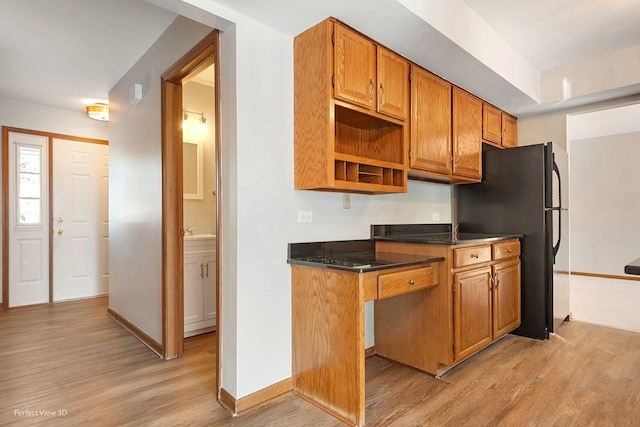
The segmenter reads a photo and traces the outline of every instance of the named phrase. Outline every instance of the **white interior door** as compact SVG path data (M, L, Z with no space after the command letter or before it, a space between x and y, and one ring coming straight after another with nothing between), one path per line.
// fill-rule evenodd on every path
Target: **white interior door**
M9 307L49 302L49 257L48 164L48 136L43 136L9 132L8 162L9 190L8 198L9 204L9 237Z
M57 301L89 297L108 293L108 145L53 138L53 158L52 190L53 204L52 209L53 239L53 300Z

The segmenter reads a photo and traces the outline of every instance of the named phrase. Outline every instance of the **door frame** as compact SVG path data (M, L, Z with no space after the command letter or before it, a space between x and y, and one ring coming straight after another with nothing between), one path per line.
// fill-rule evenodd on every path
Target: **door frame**
M6 126L2 126L2 302L0 305L0 309L5 309L9 308L9 270L10 266L9 249L9 181L9 133L12 132L33 135L48 137L47 149L48 153L47 173L48 177L48 209L49 217L48 232L49 294L49 303L53 303L53 241L52 237L53 205L53 139L62 139L84 143L91 143L108 145L108 140L82 137Z
M174 143L182 140L182 81L193 73L215 64L214 100L215 106L215 127L216 209L217 220L216 227L216 272L217 294L216 323L217 335L216 375L217 391L220 386L220 335L221 331L220 312L220 292L222 283L220 275L220 263L222 250L221 239L222 209L220 161L220 132L219 71L220 67L219 42L219 30L214 30L161 75L162 130L162 183L163 189L162 244L162 358L169 359L180 357L184 350L184 300L183 235L183 162L182 144Z

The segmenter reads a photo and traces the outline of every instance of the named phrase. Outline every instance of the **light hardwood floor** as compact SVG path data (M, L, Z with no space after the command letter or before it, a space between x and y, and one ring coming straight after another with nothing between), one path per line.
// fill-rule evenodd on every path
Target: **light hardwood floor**
M185 357L164 362L106 316L107 298L96 299L21 308L0 311L0 425L113 426L343 426L341 422L294 395L287 394L234 419L215 402L215 333L185 340ZM640 334L573 322L564 325L547 343L510 335L437 379L374 356L366 360L367 426L640 426Z

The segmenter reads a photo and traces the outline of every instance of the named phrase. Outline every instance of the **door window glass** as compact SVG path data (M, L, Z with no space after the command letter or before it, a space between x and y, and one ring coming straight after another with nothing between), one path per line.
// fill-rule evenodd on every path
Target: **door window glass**
M17 205L18 211L18 225L41 225L41 207L42 187L41 183L42 159L42 148L38 147L18 145L17 155L18 167L18 201Z

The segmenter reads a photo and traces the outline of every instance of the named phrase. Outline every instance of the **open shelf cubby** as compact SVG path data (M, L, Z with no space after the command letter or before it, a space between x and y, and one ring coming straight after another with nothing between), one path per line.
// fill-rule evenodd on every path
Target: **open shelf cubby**
M404 171L400 169L389 167L377 166L369 164L337 159L335 161L335 179L340 181L391 186L404 186Z
M403 143L404 129L402 125L335 104L335 152L367 159L377 160L402 165L404 156L403 149Z

